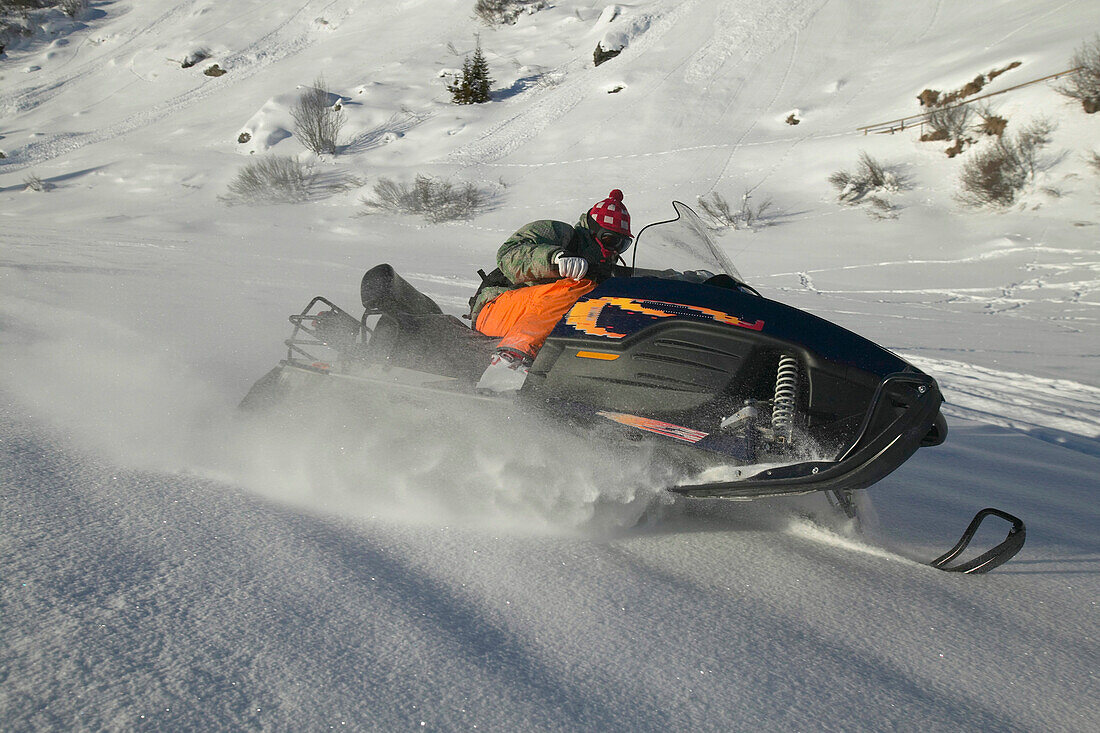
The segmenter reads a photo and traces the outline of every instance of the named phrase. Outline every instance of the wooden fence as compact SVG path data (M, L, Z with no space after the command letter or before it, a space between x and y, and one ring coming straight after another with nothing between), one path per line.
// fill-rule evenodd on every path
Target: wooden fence
M887 133L892 134L916 126L920 126L923 135L923 126L932 112L930 111L908 116L885 122L860 127L856 129L866 135L870 133L883 134ZM958 107L1034 84L1059 78L1079 71L1082 67L1070 69L1009 87L1005 89L971 98L950 107L941 108L948 109Z

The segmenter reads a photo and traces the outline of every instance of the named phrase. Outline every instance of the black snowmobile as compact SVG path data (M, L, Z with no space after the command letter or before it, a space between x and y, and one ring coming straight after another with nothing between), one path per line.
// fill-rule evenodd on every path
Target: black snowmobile
M253 409L338 383L432 403L446 399L534 412L600 440L653 440L686 479L667 490L688 497L744 499L824 491L834 506L858 521L853 493L879 482L920 448L940 445L948 430L940 409L943 399L935 380L887 350L835 324L764 297L745 282L689 206L674 201L677 218L649 225L638 234L632 263L577 302L560 321L537 356L520 391L508 396L481 394L474 388L498 339L479 334L405 281L387 264L368 270L360 285L364 314L356 317L320 295L290 319L293 327L285 360L256 383L241 404ZM983 573L1011 559L1025 543L1024 522L997 509L979 511L955 548L931 563L942 570ZM948 566L969 544L982 521L993 514L1012 523L1006 540L972 560ZM639 267L638 256L665 269Z

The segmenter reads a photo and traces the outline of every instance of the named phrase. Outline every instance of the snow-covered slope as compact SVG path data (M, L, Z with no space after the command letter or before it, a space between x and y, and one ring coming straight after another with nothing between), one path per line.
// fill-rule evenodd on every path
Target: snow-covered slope
M1056 124L1036 181L1007 211L967 211L953 197L961 162L912 131L864 136L856 128L917 113L922 89L954 90L977 75L1021 61L987 86L992 93L1067 69L1071 52L1100 27L1097 3L654 0L625 4L562 0L496 29L478 23L471 0L94 2L78 23L43 13L38 34L9 44L0 60L0 400L0 723L5 730L156 727L558 730L741 729L1093 730L1100 725L1098 590L1100 457L1100 177L1092 164L1100 123L1041 82L989 98L1012 129L1042 116ZM563 438L521 454L500 443L500 427L441 412L422 423L394 413L274 426L242 422L233 410L246 388L280 357L288 314L318 292L353 306L363 270L386 260L450 312L460 313L503 237L532 218L571 219L617 187L638 224L668 217L671 199L773 200L769 227L724 232L720 245L764 294L821 314L900 352L941 381L952 431L946 445L922 452L870 492L875 521L863 539L806 518L824 508L814 499L732 504L667 500L637 455L600 456ZM422 173L490 189L498 204L469 221L445 224L367 211L360 201L381 178L409 181ZM973 511L997 505L1028 521L1029 543L1014 562L982 578L957 578L919 565L948 547ZM244 163L264 154L297 155L330 181L359 180L359 188L322 190L302 205L227 206L220 198ZM296 92L321 77L348 115L338 156L307 155L287 119ZM864 150L904 178L882 219L837 203L829 174L853 167ZM452 106L444 84L479 35L495 81L491 104ZM591 51L604 39L625 46L620 56L594 68Z

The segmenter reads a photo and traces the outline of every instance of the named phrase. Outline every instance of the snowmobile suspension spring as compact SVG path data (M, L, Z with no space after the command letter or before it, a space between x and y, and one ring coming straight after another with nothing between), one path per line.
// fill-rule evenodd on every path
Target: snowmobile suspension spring
M779 358L772 414L772 430L776 442L782 444L789 444L792 438L796 400L798 388L798 360L793 356L785 354Z

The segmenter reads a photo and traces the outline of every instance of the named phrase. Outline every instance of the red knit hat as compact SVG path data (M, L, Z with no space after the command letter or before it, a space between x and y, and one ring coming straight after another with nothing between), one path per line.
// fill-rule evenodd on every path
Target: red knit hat
M609 197L595 204L588 213L599 227L631 237L629 212L622 203L623 195L621 190L615 189L610 192Z

